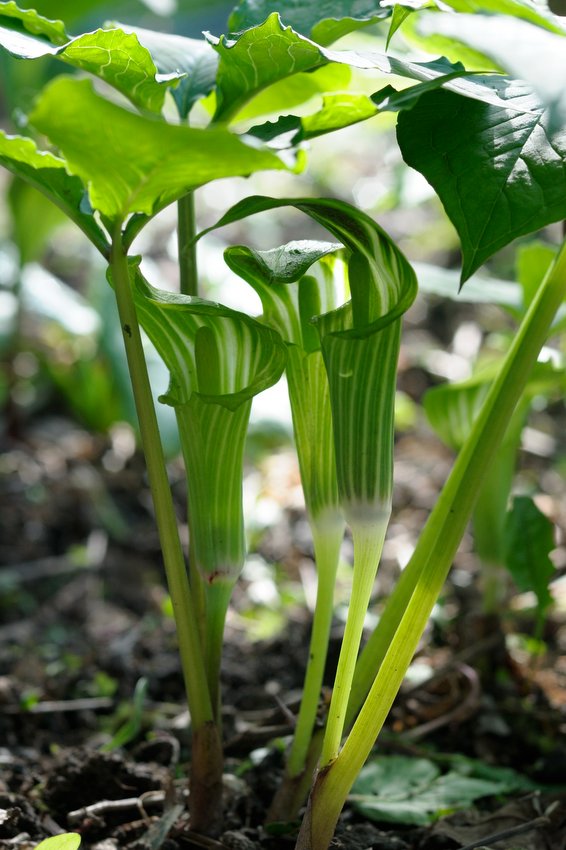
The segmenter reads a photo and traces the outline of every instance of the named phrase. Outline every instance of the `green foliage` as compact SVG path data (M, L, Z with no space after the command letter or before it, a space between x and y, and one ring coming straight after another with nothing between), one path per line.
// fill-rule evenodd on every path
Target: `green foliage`
M351 799L355 809L361 814L377 822L390 822L419 825L429 824L440 817L467 807L480 798L494 797L516 791L531 790L532 784L519 774L509 769L488 767L469 759L454 760L449 771L443 773L437 763L425 758L402 756L379 756L370 761L362 770L352 789Z
M170 91L175 101L180 117L186 119L193 105L199 100L207 96L215 87L218 64L218 57L212 47L205 41L167 33L163 33L122 24L116 24L122 31L135 33L140 43L151 53L151 58L160 74L180 76L171 87Z
M35 848L35 850L77 850L81 842L81 836L77 833L60 833L62 834L55 835L41 841Z
M505 532L505 562L519 590L523 592L530 591L534 593L537 601L537 617L540 625L552 600L548 587L555 574L555 568L548 555L555 549L554 526L550 519L541 512L530 496L516 496L509 511Z
M276 11L281 13L284 24L292 26L296 31L303 33L322 45L327 45L350 32L387 17L390 13L387 8L377 9L375 4L369 0L324 0L315 4L306 4L300 0L287 0L283 5L272 0L241 0L229 19L229 27L232 32L241 31L262 23L270 14Z
M134 691L132 701L132 705L128 707L128 718L120 727L109 742L102 747L102 752L110 752L126 745L132 741L139 735L142 725L144 709L147 696L148 686L148 681L144 676L137 681Z
M492 76L488 81L507 104L504 109L477 100L466 99L446 90L425 94L411 111L400 113L398 124L398 139L405 161L424 174L438 194L461 239L463 255L462 280L466 279L496 251L514 239L566 216L566 183L562 157L566 154L566 133L562 130L550 136L542 120L544 111L539 100L525 85Z
M49 152L38 150L32 139L16 136L7 136L0 132L0 163L49 197L69 218L77 224L102 253L107 252L108 244L105 235L93 216L91 210L84 209L85 190L80 180L67 173L65 161Z
M46 87L30 118L31 123L61 149L66 158L68 170L80 177L89 188L89 197L93 208L111 221L123 222L129 214L139 212L150 216L196 187L215 179L249 173L262 168L282 169L287 167L275 153L250 146L224 128L216 127L202 129L171 125L131 113L96 94L90 81L60 77Z
M564 125L566 118L566 96L561 82L566 74L566 30L552 23L549 18L544 18L529 5L522 4L525 11L530 11L537 24L543 24L546 28L535 26L523 19L510 19L501 15L491 15L487 17L469 14L453 15L441 15L433 14L423 17L418 29L425 35L432 33L458 39L476 50L481 51L507 72L529 83L538 95L548 111L547 123L549 132L557 131ZM547 72L552 67L552 74Z
M48 56L57 57L76 68L92 73L119 90L137 106L155 112L161 111L167 87L179 79L179 75L176 71L166 77L158 76L156 67L148 50L140 45L136 35L118 30L100 30L73 38L69 38L61 21L51 21L39 15L33 10L19 10L14 2L0 3L0 44L15 57L33 59Z

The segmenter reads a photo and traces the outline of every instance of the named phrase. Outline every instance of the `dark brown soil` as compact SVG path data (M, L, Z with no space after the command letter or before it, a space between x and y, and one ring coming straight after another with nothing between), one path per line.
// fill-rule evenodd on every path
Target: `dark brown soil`
M165 592L157 539L141 460L137 454L119 455L116 443L91 435L59 416L28 424L18 435L3 439L0 507L0 848L24 850L60 830L80 831L84 848L251 850L293 850L294 834L274 835L263 827L265 814L283 772L282 739L290 733L302 682L310 623L301 602L301 577L312 573L311 550L303 512L295 499L297 472L292 453L283 447L273 462L264 461L261 492L281 506L275 521L256 535L255 546L263 569L259 578L249 570L238 587L229 621L223 672L226 755L225 832L217 841L192 834L186 808L190 736L172 622L164 612ZM544 786L565 786L566 607L560 594L546 626L547 655L534 661L511 635L528 634L533 620L528 607L489 621L478 615L475 566L467 540L456 565L455 580L431 626L419 658L430 670L423 685L407 685L394 706L379 751L387 753L462 753L492 764L512 767ZM520 850L563 850L566 846L566 802L560 789L517 801L489 800L479 809L440 819L434 827L372 824L346 806L333 846L337 850L451 850L522 825L523 833L492 846ZM399 439L395 513L374 611L396 578L398 550L414 541L448 469L451 457L424 430ZM108 752L104 747L133 715L133 692L142 678L148 681L139 726L123 746ZM326 685L330 687L342 626L337 619L333 632ZM171 472L183 522L182 472L173 464ZM563 498L549 493L556 515L563 516ZM259 641L261 629L274 633Z

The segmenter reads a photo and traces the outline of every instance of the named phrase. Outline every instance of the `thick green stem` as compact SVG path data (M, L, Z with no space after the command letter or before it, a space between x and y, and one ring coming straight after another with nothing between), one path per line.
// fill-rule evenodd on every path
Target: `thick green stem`
M470 435L458 457L441 495L422 533L410 563L404 572L403 597L408 601L402 612L397 598L395 605L396 617L390 618L388 631L382 630L378 647L380 652L388 645L370 690L351 732L338 756L327 768L320 771L312 791L308 810L297 844L298 850L326 850L350 788L368 756L391 707L447 575L471 514L478 492L503 439L505 431L546 338L557 310L566 295L566 242L534 299L509 351L499 375L493 384Z
M329 712L321 759L322 766L328 765L338 756L345 723L347 706L365 619L382 550L390 512L384 510L384 514L372 524L367 523L351 524L354 544L354 561L352 589L345 630L340 654Z
M180 292L190 296L198 296L198 273L195 237L196 233L196 226L194 196L194 192L189 192L177 201L178 217L177 233L178 239L178 256L180 276Z
M220 674L225 624L226 616L233 588L233 583L219 582L206 585L205 589L206 599L206 631L205 660L209 690L216 721L220 726L221 695L220 690Z
M165 567L176 623L182 667L193 728L198 728L213 720L213 712L208 691L203 656L174 509L142 343L138 321L131 290L127 258L122 246L120 229L116 227L111 252L111 268L129 370L140 427L142 445L146 462Z

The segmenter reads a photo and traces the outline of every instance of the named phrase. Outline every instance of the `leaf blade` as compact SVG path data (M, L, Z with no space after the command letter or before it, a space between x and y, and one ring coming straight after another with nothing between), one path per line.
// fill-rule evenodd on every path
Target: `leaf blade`
M461 97L452 92L438 91L424 95L410 111L401 113L397 128L397 137L405 161L423 174L438 194L449 217L459 233L463 252L462 281L466 280L486 259L517 237L529 233L566 216L566 177L562 160L566 153L566 132L549 136L544 125L542 109L537 97L523 84L494 76L493 84L510 105L502 108Z
M79 176L87 186L92 206L113 221L123 221L129 214L138 212L150 216L190 190L220 177L244 175L263 169L285 169L289 167L276 153L261 147L248 145L244 138L233 135L226 128L214 127L201 129L172 125L132 113L107 101L96 94L90 81L59 77L47 86L30 117L30 122L49 137L64 153L68 169Z

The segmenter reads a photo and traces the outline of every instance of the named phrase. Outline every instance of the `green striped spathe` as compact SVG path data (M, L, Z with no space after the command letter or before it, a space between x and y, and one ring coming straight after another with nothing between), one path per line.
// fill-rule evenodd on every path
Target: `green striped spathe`
M243 511L241 499L243 454L252 397L278 380L285 366L286 352L284 344L274 331L244 314L202 299L156 289L145 280L135 261L130 264L135 300L140 322L168 368L170 375L169 388L160 400L175 407L188 479L189 520L197 567L207 582L234 582L242 569L245 553Z

